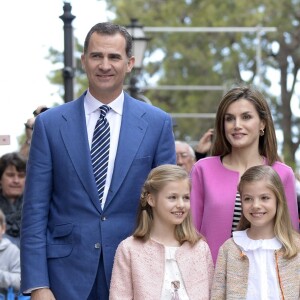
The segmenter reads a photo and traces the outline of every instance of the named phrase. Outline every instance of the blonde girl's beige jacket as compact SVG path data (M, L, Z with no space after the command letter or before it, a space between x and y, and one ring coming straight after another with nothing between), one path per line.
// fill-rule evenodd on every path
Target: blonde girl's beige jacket
M238 300L246 299L248 278L249 262L248 258L234 242L232 238L224 243L220 249L216 265L212 289L211 300L220 300L224 299L231 300L240 299ZM281 300L296 300L300 299L300 253L295 257L291 259L284 259L281 250L274 252L274 257L276 264L278 280L282 295ZM297 235L296 240L297 244L300 245L299 235Z

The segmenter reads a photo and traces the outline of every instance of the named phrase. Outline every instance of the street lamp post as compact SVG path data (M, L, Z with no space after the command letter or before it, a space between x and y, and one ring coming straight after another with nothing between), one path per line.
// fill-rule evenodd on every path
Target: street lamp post
M131 19L131 24L126 26L127 30L132 37L133 45L132 49L133 51L133 55L135 58L135 62L131 77L130 78L128 90L131 96L138 99L145 101L143 96L139 95L140 91L138 84L139 80L138 79L138 75L140 74L143 64L144 55L146 50L147 43L151 38L146 37L142 25L138 23L138 19Z
M63 72L64 86L65 91L64 98L64 102L68 102L74 99L74 67L73 44L74 46L73 39L73 32L72 21L76 18L71 12L72 7L70 3L65 2L63 7L64 13L59 17L64 23L64 67L62 71Z

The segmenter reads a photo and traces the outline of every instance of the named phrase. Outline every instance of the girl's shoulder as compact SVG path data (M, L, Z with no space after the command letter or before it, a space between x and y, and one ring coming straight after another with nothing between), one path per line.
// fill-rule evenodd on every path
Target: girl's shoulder
M179 248L176 253L176 257L180 259L188 260L199 263L200 262L207 261L208 259L212 260L211 253L210 249L206 241L202 239L201 239L194 244L187 242L187 241L182 244Z
M122 241L120 243L118 247L119 248L127 249L141 247L145 242L141 239L135 238L134 236L130 236L128 237Z
M233 238L229 238L222 244L220 248L222 252L227 253L232 253L236 252L237 253L241 253L242 251L239 245L236 243L235 242Z
M183 243L180 248L182 249L182 251L190 250L191 251L202 252L200 253L206 252L210 252L210 249L207 242L206 243L205 239L201 238L194 244L191 243L186 241L186 242Z
M199 239L197 242L196 242L194 246L202 249L209 249L209 248L208 244L204 238Z

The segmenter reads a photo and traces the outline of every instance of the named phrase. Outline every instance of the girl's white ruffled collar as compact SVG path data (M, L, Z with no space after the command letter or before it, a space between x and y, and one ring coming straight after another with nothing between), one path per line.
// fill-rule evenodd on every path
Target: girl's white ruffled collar
M245 251L249 251L258 249L273 250L277 250L281 248L282 247L282 243L275 237L271 239L267 239L253 240L249 238L247 234L247 230L243 230L245 231L237 231L233 232L233 239L235 243L239 246Z

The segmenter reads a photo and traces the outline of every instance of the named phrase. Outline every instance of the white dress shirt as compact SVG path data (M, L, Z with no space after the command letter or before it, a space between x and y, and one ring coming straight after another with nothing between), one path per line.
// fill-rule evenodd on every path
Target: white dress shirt
M111 182L114 166L118 145L120 131L122 118L123 107L124 99L124 94L122 90L122 93L114 100L107 105L111 108L107 113L106 117L109 123L110 129L110 146L108 167L107 174L102 203L102 209L103 209ZM88 90L84 100L84 107L85 113L88 138L89 145L91 150L91 148L94 130L98 119L100 115L100 106L105 105L92 96Z

